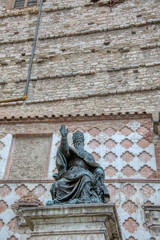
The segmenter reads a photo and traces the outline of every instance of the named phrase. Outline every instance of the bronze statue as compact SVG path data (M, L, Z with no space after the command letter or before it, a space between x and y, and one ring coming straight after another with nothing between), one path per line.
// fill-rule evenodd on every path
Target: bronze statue
M89 203L106 203L110 198L108 191L104 184L104 178L105 176L103 168L96 162L95 162L94 158L91 154L84 150L84 137L83 132L77 131L73 134L73 138L74 148L69 146L67 138L68 134L68 129L65 128L65 125L61 125L60 131L61 135L61 142L59 147L57 151L56 161L56 165L58 170L58 174L53 174L54 179L56 180L52 185L50 190L52 198L52 201L48 201L46 205L61 204L66 204Z

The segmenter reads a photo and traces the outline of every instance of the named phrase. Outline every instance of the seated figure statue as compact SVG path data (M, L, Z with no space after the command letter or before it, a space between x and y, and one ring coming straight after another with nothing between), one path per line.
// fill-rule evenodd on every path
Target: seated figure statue
M76 131L73 135L73 143L75 148L69 146L67 138L68 134L68 129L65 128L65 125L61 125L60 131L61 135L61 142L59 147L57 151L56 162L56 166L58 170L58 174L53 175L56 181L52 185L50 190L52 198L52 201L48 200L47 205L60 204L66 204L89 203L106 203L110 198L108 191L104 184L104 178L105 176L103 168L96 162L95 162L94 158L91 154L84 150L84 136L82 132Z

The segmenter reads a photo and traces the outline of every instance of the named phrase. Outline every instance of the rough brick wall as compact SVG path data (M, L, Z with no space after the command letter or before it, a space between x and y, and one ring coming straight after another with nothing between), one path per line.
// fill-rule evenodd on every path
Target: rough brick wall
M123 3L117 4L111 9L106 6L101 6L97 4L91 4L89 0L47 0L43 4L40 22L27 99L23 102L0 103L0 179L0 211L0 233L6 240L31 240L28 227L19 228L17 220L17 203L35 201L43 205L49 197L49 190L52 180L52 173L56 171L55 166L55 155L60 138L58 130L66 115L99 115L92 122L90 117L86 117L81 121L74 117L65 122L72 133L78 128L85 133L86 147L103 167L106 174L106 181L111 197L111 201L116 204L122 232L123 240L140 240L143 232L145 240L159 240L158 236L152 235L145 221L145 217L143 208L145 204L159 205L160 150L160 139L153 132L152 121L150 117L138 117L134 115L128 118L122 116L118 119L118 113L131 112L144 112L151 113L154 120L158 121L158 113L160 109L160 44L159 40L160 30L160 5L158 0L127 0ZM38 6L24 9L11 9L12 0L1 0L0 13L0 100L14 98L23 96L32 48L38 12ZM46 151L40 171L36 177L44 180L30 180L36 169L36 158L31 171L28 180L12 180L12 167L13 161L20 168L15 171L23 173L18 161L23 147L36 154L38 148L31 148L27 139L46 134L52 137L52 145L44 145L50 149L50 155L48 159ZM111 118L101 119L102 114L115 113ZM18 137L22 137L25 142L20 142L20 146L14 144ZM52 115L58 116L54 121ZM46 115L41 122L40 117ZM10 118L6 122L5 118Z
M11 105L12 115L23 114L31 115L38 110L39 114L50 114L50 112L56 115L81 112L83 114L89 112L94 107L94 113L108 113L112 112L116 113L121 111L138 112L146 111L153 114L154 118L157 117L160 99L159 94L159 67L160 63L159 22L160 22L159 15L160 7L157 1L147 1L143 0L139 1L128 0L123 3L115 5L112 10L106 6L100 6L97 4L90 4L89 0L73 1L47 1L43 4L38 33L38 37L31 75L31 80L29 86L29 94L25 103L19 102L19 104ZM20 97L23 95L32 48L33 39L37 20L38 7L21 10L4 10L7 5L7 1L2 2L0 14L1 21L0 32L1 30L0 43L2 50L0 56L0 65L1 77L0 81L1 99ZM0 103L2 116L11 116L9 104ZM59 109L56 108L58 100ZM97 97L97 101L95 105L95 97ZM50 108L48 101L52 103Z

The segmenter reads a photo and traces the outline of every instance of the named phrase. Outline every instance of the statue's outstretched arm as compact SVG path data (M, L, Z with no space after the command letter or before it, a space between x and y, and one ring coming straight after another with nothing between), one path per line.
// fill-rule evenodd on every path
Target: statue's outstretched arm
M67 136L68 138L68 129L65 128L65 125L61 125L60 131L61 135L61 141L60 145L59 150L65 157L65 158L69 158L70 156L68 141Z

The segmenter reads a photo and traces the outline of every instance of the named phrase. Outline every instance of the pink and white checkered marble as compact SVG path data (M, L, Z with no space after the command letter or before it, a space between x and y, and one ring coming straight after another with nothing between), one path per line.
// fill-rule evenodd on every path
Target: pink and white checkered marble
M154 144L154 137L152 129L151 120L133 120L99 121L78 123L68 125L70 131L69 138L69 143L72 144L72 133L77 130L83 131L85 138L85 149L94 155L95 160L99 162L105 170L106 176L106 184L111 196L111 200L116 206L122 233L123 240L139 240L143 239L148 240L154 239L159 240L158 236L152 236L148 228L145 220L144 207L145 204L160 205L160 189L158 181L150 181L152 174L156 172L157 168L156 163ZM31 240L30 235L30 230L27 226L19 227L19 221L17 213L19 203L37 203L40 205L45 205L46 201L51 199L49 190L52 183L33 181L35 183L18 181L18 183L9 180L0 186L0 237L3 236L3 240ZM48 179L52 179L53 172L56 172L55 161L56 151L60 141L60 136L58 132L53 131L48 170ZM7 163L12 139L12 135L8 134L0 140L0 161L2 161L3 171L0 169L1 179L4 175L4 169Z
M131 181L130 183L115 183L111 182L106 184L111 196L111 200L110 201L116 205L118 216L123 238L124 240L129 239L135 239L140 240L143 234L143 239L148 240L153 237L150 233L145 222L145 218L143 206L146 204L150 204L155 205L160 204L160 190L159 183L142 183L144 182L136 183ZM16 239L20 240L24 240L29 239L30 235L30 230L27 226L19 227L19 220L17 216L18 203L30 202L39 203L39 205L45 205L46 201L51 198L50 196L49 189L52 183L33 183L27 183L17 184L11 183L9 184L3 184L0 189L0 197L4 200L0 200L0 236L3 236L3 239L10 240ZM4 194L4 189L6 189L6 194Z
M95 127L88 127L87 131L82 129L84 133L85 139L85 146L86 150L93 154L95 160L99 162L103 167L105 171L106 175L106 179L119 178L138 178L143 179L148 178L157 170L156 163L154 145L149 136L151 129L144 127L142 121L134 120L129 120L125 126L116 126L116 131L114 126L105 128L105 122L102 129L101 124L100 124ZM52 148L51 152L50 165L48 177L52 177L52 172L55 168L55 159L57 146L60 141L60 136L56 134L53 134ZM71 135L70 137L70 143L71 141Z

